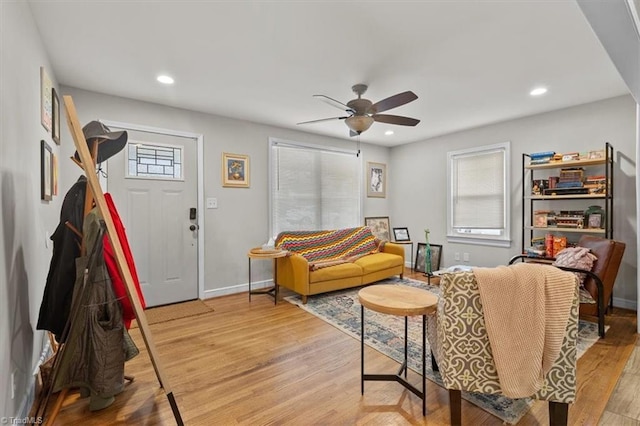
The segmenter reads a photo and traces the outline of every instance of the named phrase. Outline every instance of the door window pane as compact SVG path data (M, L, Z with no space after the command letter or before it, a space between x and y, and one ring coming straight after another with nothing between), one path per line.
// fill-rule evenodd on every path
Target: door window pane
M127 156L126 162L127 166L126 178L137 178L171 180L183 180L181 159L182 157L182 147L173 146L161 144L151 144L133 141L129 141L126 152Z

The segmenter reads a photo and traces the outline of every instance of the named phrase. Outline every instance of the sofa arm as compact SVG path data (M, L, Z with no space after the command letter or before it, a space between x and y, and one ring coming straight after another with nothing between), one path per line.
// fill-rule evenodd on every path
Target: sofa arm
M301 295L309 295L309 265L307 260L302 256L293 252L291 255L279 258L276 259L277 265L277 284L285 287Z
M382 252L386 253L395 254L402 257L403 261L403 265L404 264L405 254L405 247L404 245L396 244L390 242L386 242L383 247Z

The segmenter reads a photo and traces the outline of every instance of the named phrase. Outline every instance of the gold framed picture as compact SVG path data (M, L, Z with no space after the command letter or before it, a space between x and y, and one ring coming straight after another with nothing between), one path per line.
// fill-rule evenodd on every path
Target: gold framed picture
M248 155L227 153L223 153L222 159L223 187L249 188L250 184L250 161Z

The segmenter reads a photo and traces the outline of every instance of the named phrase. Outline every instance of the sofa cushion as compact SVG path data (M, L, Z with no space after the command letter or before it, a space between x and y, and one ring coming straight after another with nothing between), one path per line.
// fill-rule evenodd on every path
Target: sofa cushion
M403 265L403 257L394 254L386 253L374 253L357 259L354 263L362 268L365 275L371 273L395 267Z
M333 280L345 278L359 277L362 276L363 272L362 268L354 263L345 263L312 271L309 274L309 283L313 283Z

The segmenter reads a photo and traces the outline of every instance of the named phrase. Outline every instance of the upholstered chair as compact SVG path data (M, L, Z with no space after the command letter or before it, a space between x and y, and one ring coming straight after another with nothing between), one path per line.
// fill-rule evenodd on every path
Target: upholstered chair
M461 405L461 391L504 395L500 382L487 332L484 313L476 277L472 271L444 274L440 280L441 295L436 315L429 317L428 337L432 350L432 361L435 369L439 369L445 388L449 389L451 421L451 425L460 425L462 420ZM559 355L547 373L540 389L529 397L549 401L549 410L550 424L554 425L567 424L568 412L568 404L575 401L576 389L576 348L578 325L578 280L574 278L575 290L570 287L567 293L571 300L564 338L561 333L557 333L557 342L561 342ZM514 300L504 301L518 307L518 302Z

